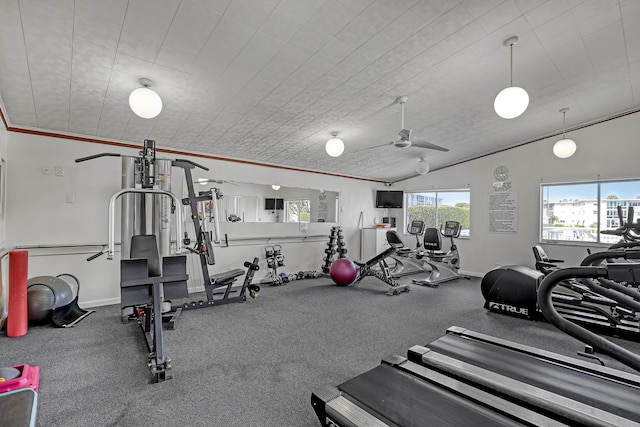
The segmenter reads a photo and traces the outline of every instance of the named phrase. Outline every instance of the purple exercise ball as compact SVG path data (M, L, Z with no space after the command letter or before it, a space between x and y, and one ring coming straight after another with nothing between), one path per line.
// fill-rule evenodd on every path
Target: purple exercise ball
M356 266L350 259L346 258L341 258L332 263L330 270L330 277L337 285L342 286L347 286L353 282L357 278L358 270Z

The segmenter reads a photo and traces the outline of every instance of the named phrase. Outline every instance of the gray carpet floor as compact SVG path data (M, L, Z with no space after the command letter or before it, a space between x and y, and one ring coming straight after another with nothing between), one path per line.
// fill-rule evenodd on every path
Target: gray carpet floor
M432 289L413 284L411 292L391 297L383 294L387 286L371 276L354 286L336 287L326 278L295 281L279 287L263 286L260 296L245 302L183 312L175 330L166 330L164 336L166 353L172 360L174 379L150 385L143 335L136 323L122 324L118 305L101 307L72 329L57 329L47 326L31 327L27 335L19 338L0 337L0 366L27 364L41 366L37 426L278 426L319 426L310 404L311 391L324 384L337 385L378 365L383 355L402 354L414 344L425 345L443 335L449 326L458 326L571 356L583 350L583 345L544 322L534 322L485 312L478 279L453 281ZM635 353L640 353L640 343L617 340ZM601 356L608 366L626 369L606 356Z

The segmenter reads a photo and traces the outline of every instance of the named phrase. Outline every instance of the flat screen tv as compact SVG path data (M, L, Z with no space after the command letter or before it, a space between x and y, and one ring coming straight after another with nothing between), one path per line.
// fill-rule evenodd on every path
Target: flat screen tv
M265 210L283 210L284 208L284 199L278 198L265 198Z
M376 208L402 208L404 199L404 191L384 191L380 190L376 192Z
M275 198L265 198L265 210L275 210Z

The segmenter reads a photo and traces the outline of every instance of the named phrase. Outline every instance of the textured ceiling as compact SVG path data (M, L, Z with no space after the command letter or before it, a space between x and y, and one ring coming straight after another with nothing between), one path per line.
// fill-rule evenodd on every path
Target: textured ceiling
M0 97L8 126L141 144L145 138L154 139L160 147L388 181L415 175L415 164L422 155L436 168L563 130L561 108L568 107L567 128L640 107L640 0L465 0L21 0L0 0ZM509 83L510 50L502 42L515 34L520 39L513 49L513 83L528 90L531 100L528 110L519 118L504 121L493 112L494 96ZM147 120L136 117L128 107L128 96L142 77L151 79L165 106L156 119ZM400 105L393 102L401 95L407 95L405 125L418 138L449 148L450 152L388 146L356 152L395 140L401 128ZM328 157L323 145L335 130L347 145L340 158Z

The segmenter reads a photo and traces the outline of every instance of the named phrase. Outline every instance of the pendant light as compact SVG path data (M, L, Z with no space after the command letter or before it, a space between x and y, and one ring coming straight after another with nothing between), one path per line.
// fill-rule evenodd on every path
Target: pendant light
M566 122L566 113L570 108L562 108L559 112L563 113L563 135L562 139L556 142L553 147L553 152L555 156L562 159L571 157L576 151L577 147L575 141L571 139L567 139L565 136Z
M429 172L430 168L430 164L422 157L421 157L419 162L416 165L416 172L421 175L423 175Z
M334 131L335 132L331 132L332 138L326 142L325 149L328 154L333 157L337 157L341 155L344 151L344 143L341 139L337 138L338 132Z
M513 86L513 45L517 44L518 38L517 36L513 36L504 41L504 45L510 47L510 86L502 90L496 97L494 103L494 109L499 116L506 119L510 119L518 117L527 109L529 102L529 98L528 94L523 88L519 87Z
M152 81L143 77L139 82L142 87L136 89L132 91L129 97L129 104L132 111L141 118L149 119L154 118L159 115L162 109L162 101L159 95L149 87L152 85Z

